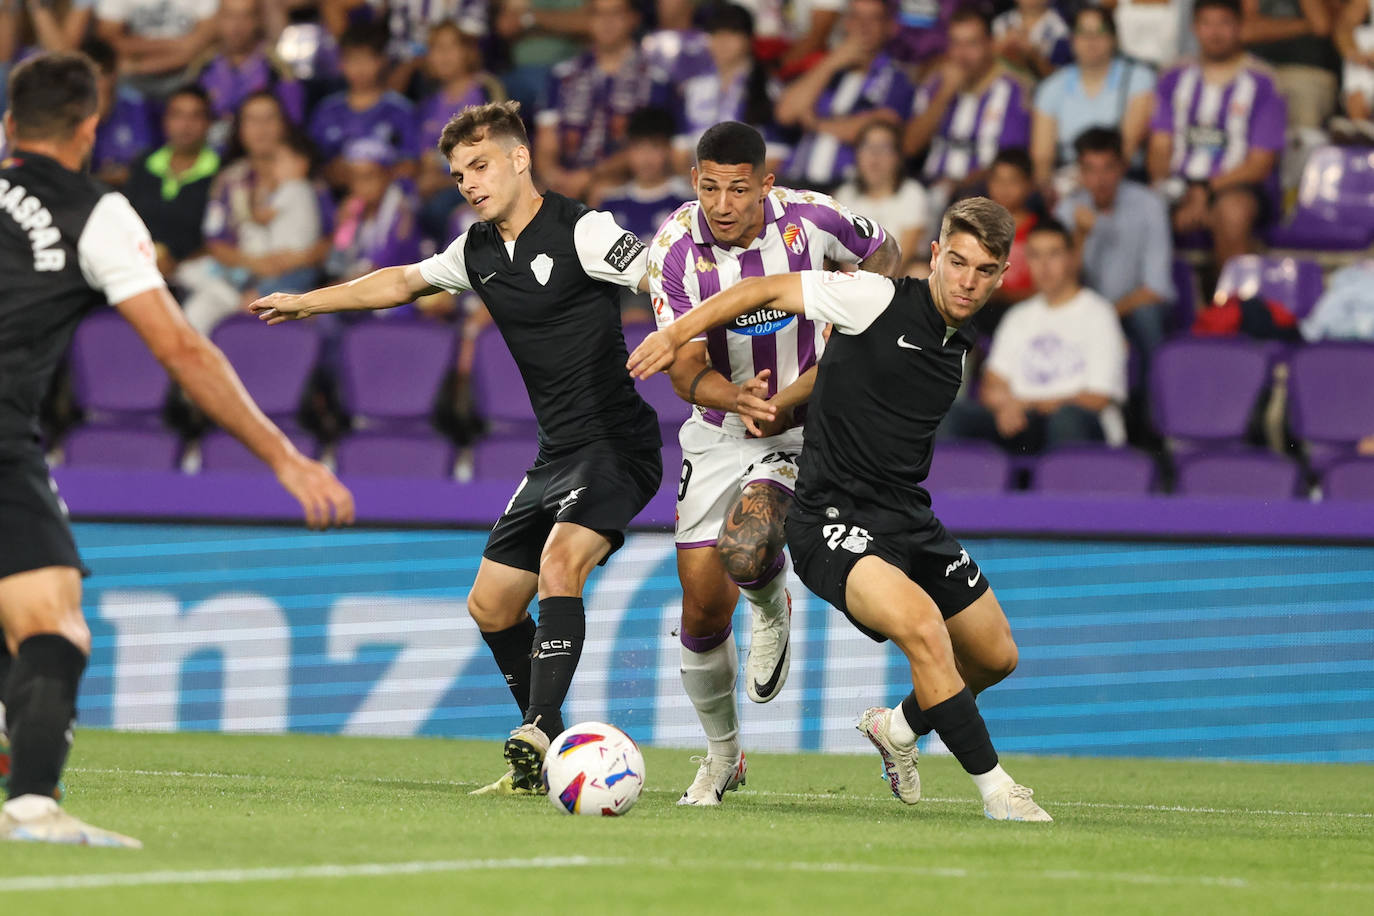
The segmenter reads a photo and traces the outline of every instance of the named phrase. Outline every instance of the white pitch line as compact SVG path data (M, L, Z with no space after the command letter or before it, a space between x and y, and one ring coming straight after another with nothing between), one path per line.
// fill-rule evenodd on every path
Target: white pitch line
M517 859L471 859L385 863L333 864L271 868L136 872L87 875L45 876L0 879L0 893L39 892L125 887L276 882L307 879L337 879L480 871L617 867L706 870L724 867L719 860L686 861L666 858L644 859L573 856ZM967 868L885 865L830 861L798 861L766 862L731 862L730 868L770 872L795 872L835 874L895 874L927 878L1000 880L1039 880L1120 884L1196 886L1243 889L1261 886L1243 877L1065 870L990 872ZM1374 884L1342 883L1312 884L1315 889L1361 893L1374 892Z
M1110 803L1076 800L1053 800L1051 806L1114 810L1170 813L1319 818L1374 819L1374 812L1315 811L1274 809L1222 808L1169 805ZM243 780L286 777L214 772L169 771L136 769L71 767L68 772L86 774ZM836 793L803 793L745 789L736 791L743 797L769 797L814 800L873 801L886 803L886 796L849 795ZM394 778L377 778L365 781L383 784L398 784L463 788L481 785L473 782L449 780L429 780ZM975 798L936 797L922 796L922 803L975 805ZM650 793L676 791L649 789Z

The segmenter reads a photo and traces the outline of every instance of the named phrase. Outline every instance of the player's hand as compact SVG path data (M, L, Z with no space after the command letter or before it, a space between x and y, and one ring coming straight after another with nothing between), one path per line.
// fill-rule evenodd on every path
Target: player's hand
M354 502L351 492L323 465L296 453L274 470L280 483L301 505L304 510L307 526L314 530L323 530L336 525L352 525L355 515Z
M309 316L301 295L277 292L257 299L249 304L248 310L270 325L274 325L290 320L298 320Z
M776 405L769 400L768 381L771 376L771 370L764 370L740 386L734 411L741 416L748 431L754 436L763 437L765 428L771 428L778 419L778 411Z
M1028 422L1026 411L1021 404L1011 403L1002 407L995 412L994 419L998 433L1005 439L1011 439L1027 428Z
M639 380L644 380L656 373L668 369L675 362L678 346L669 333L665 330L657 330L648 335L630 355L626 365L632 377Z

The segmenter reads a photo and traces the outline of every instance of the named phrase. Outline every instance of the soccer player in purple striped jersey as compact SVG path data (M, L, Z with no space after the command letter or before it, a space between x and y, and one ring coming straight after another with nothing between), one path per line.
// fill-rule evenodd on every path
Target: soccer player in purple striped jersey
M708 739L708 754L679 804L719 805L725 792L743 783L745 772L735 695L738 661L731 621L741 590L752 606L753 628L746 674L750 699L763 704L777 695L787 678L790 655L790 599L785 590L784 521L797 477L803 415L824 341L823 325L801 317L761 309L689 343L669 373L676 392L695 407L679 433L684 457L680 480L676 532L678 571L684 594L681 628L683 682ZM827 262L854 264L887 275L900 266L900 248L882 227L819 193L776 188L765 168L766 143L757 129L729 120L708 128L697 145L697 164L691 172L698 200L685 204L663 224L650 247L648 272L656 320L662 328L739 279L818 268Z

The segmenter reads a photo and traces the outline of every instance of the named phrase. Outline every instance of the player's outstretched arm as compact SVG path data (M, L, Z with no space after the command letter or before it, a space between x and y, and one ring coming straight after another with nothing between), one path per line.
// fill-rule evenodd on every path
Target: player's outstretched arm
M697 307L647 337L630 356L627 367L634 378L643 379L671 367L680 348L706 331L761 307L767 307L795 314L803 314L804 306L800 272L744 279L728 289L708 298Z
M275 293L258 299L250 305L250 310L270 325L331 312L386 309L406 304L421 296L439 291L423 278L418 263L380 269L348 282L299 294Z
M285 489L302 504L309 527L322 529L334 524L351 524L355 516L352 494L322 465L305 457L254 403L221 351L187 323L179 306L163 285L119 301L115 307L130 322L153 354L188 395L214 421L238 439L271 468Z

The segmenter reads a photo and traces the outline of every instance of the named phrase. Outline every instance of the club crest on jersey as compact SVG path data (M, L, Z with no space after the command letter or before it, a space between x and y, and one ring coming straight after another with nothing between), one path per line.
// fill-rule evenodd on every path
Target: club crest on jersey
M777 309L761 308L753 312L735 319L733 323L727 326L727 331L750 336L765 336L774 334L794 321L796 315Z
M530 267L533 274L541 285L546 285L551 275L551 271L553 266L553 260L546 254L541 253L534 258L530 263Z
M797 255L802 254L805 248L806 241L801 228L796 223L788 223L784 229L782 235L783 240L788 250Z

